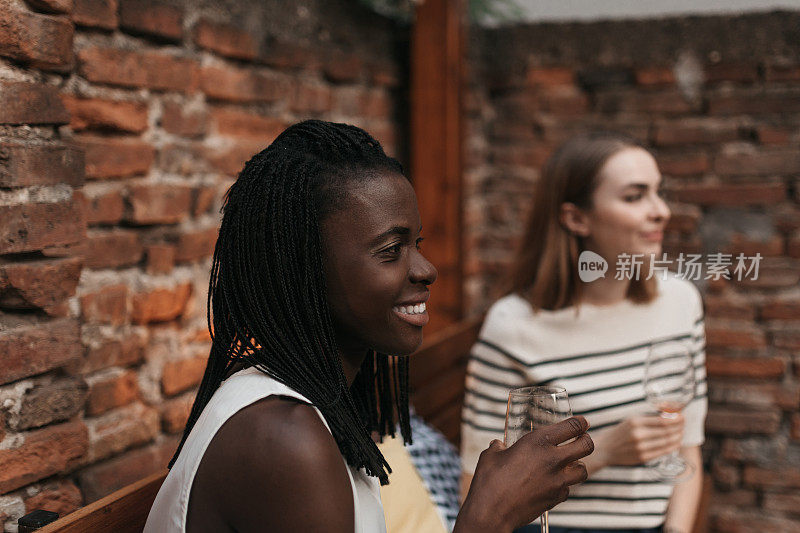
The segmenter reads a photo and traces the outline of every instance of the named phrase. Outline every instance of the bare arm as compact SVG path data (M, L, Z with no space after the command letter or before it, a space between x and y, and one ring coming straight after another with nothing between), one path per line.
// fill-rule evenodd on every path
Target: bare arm
M695 467L695 474L686 482L676 485L668 507L665 524L665 533L691 533L695 520L701 495L703 483L703 475L701 451L699 446L681 448L681 456Z
M352 533L354 526L353 495L345 465L335 441L312 407L289 400L272 397L251 405L231 417L215 435L200 464L191 492L187 525L190 532L217 531L225 530L243 532L270 531L323 531Z

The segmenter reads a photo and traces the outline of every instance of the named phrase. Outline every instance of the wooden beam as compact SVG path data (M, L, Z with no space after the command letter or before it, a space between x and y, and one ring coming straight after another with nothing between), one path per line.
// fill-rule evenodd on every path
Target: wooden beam
M410 143L410 173L418 198L425 240L423 252L439 270L439 279L433 288L429 308L432 320L425 331L431 332L458 321L463 312L462 233L462 105L465 28L463 23L465 14L462 0L426 0L416 7L416 19L412 32L411 44Z

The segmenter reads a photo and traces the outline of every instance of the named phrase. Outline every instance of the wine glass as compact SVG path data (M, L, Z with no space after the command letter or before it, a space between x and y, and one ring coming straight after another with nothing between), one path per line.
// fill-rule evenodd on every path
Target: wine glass
M649 346L644 373L644 387L647 401L659 411L661 417L674 419L693 398L695 393L695 372L692 354L688 346L680 342L668 342ZM647 463L654 471L659 480L671 483L681 483L691 478L694 472L694 466L681 458L676 450Z
M512 445L525 435L536 428L553 424L573 416L567 392L564 388L553 386L535 386L514 389L509 392L504 434L504 443L507 447ZM549 533L548 513L546 510L541 517L542 533Z

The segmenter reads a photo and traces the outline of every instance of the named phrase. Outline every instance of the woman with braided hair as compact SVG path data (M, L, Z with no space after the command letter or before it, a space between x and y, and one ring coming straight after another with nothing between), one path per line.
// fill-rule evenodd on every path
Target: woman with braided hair
M248 161L227 194L211 272L208 301L212 345L207 367L181 441L149 516L145 532L224 531L386 531L377 483L387 483L390 469L371 436L394 434L396 412L403 440L411 442L408 409L408 356L419 347L428 316L424 306L437 271L420 253L420 220L414 193L398 162L385 154L379 143L358 127L312 120L289 126L271 145ZM456 531L510 531L566 497L569 486L585 479L585 469L578 460L592 451L584 419L578 418L536 432L507 449L496 441L485 452L456 525ZM555 446L577 436L575 443Z

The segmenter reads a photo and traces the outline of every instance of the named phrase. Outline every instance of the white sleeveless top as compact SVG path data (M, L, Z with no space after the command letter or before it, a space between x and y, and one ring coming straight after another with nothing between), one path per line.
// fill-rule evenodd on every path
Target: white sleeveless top
M178 458L169 472L154 501L144 529L144 533L185 533L190 493L193 481L205 451L216 433L229 418L248 405L272 395L279 395L293 397L310 404L308 399L287 386L251 367L234 374L222 383L202 412L186 440ZM376 478L368 476L363 469L352 468L345 462L352 487L355 515L355 533L386 533L386 526L380 497L379 482ZM328 430L329 426L318 409L314 407Z

